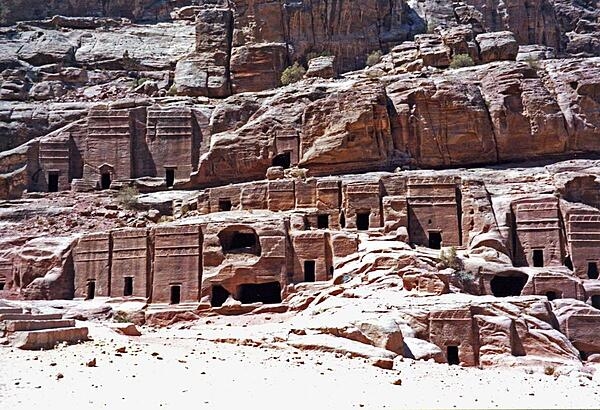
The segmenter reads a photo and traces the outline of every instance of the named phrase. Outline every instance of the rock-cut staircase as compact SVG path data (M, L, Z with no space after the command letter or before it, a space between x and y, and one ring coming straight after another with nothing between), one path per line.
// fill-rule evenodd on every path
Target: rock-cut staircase
M15 307L0 307L0 339L6 338L9 344L20 349L29 350L52 349L60 342L73 343L88 340L88 327L75 327L75 320L69 319L63 319L62 314L35 314L26 312L24 309Z

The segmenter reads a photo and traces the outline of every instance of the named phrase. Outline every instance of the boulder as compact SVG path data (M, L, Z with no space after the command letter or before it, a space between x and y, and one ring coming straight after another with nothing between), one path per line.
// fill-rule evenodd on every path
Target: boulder
M513 33L509 31L504 31L500 32L495 32L480 34L476 36L476 41L479 47L479 51L481 62L486 63L497 61L507 60L514 61L517 56L519 48Z
M308 63L308 69L305 75L307 77L334 78L336 75L334 64L335 64L335 56L322 56L311 59Z

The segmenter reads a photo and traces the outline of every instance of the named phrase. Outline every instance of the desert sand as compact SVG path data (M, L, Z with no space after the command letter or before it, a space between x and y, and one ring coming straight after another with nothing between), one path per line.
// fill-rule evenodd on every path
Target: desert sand
M49 351L22 351L9 347L0 347L0 397L3 409L129 409L190 408L213 409L334 409L467 408L600 408L599 377L580 371L562 372L551 375L544 374L543 369L503 368L486 369L470 368L406 359L395 361L393 370L380 369L361 358L350 358L339 354L294 350L290 348L243 346L206 340L203 336L228 319L217 319L220 323L209 325L205 322L192 326L180 324L170 328L156 329L142 327L142 337L129 337L118 334L103 324L86 322L93 340L82 344L58 347ZM96 365L89 368L88 363L95 359Z

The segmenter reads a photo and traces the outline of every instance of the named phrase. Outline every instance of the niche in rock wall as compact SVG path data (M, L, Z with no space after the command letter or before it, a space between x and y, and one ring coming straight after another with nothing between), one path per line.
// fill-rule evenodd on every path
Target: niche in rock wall
M48 175L48 192L58 192L59 190L59 173L57 172L49 172Z
M598 267L596 262L588 262L588 264L587 275L589 279L598 279L599 275Z
M591 298L591 304L594 308L599 309L600 309L600 295L593 295Z
M447 346L447 352L446 357L447 355L447 361L449 365L460 365L459 350L458 346Z
M110 173L106 172L101 174L101 182L100 180L101 189L104 190L110 189L111 183L111 177Z
M370 221L369 220L370 216L370 212L358 212L356 215L356 224L357 230L364 231L369 230Z
M534 249L532 252L533 267L543 267L544 265L544 251L541 249Z
M251 254L259 256L261 255L261 248L259 238L255 231L251 228L247 227L229 227L220 232L218 235L222 249L224 254L240 253Z
M272 304L281 303L281 285L277 282L268 282L270 283L256 284L243 284L239 286L238 295L238 300L243 304L248 304L260 302L266 304Z
M90 280L87 282L86 289L86 300L90 300L95 298L96 287L96 283L95 280Z
M272 166L277 166L286 169L290 168L291 164L291 153L289 152L285 152L275 156L272 161Z
M181 301L181 285L171 285L170 288L170 304L175 305L180 303Z
M428 247L432 249L441 249L442 243L442 233L439 231L429 231L428 234Z
M125 277L124 280L124 285L123 296L132 296L133 294L133 277Z
M213 285L212 287L211 298L211 306L214 307L221 307L225 302L229 298L230 294L225 288L219 285Z
M517 296L521 295L521 293L526 283L528 278L526 274L518 274L514 273L516 274L505 276L494 276L490 282L491 289L494 296L499 297Z

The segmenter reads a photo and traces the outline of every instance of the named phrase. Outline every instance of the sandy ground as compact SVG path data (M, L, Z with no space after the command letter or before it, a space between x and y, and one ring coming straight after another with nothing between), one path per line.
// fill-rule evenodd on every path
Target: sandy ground
M395 370L384 370L373 366L363 359L352 359L336 354L243 346L202 340L196 329L190 330L167 329L148 331L141 337L124 337L100 325L93 325L91 332L94 340L80 345L62 346L54 350L41 352L21 351L8 347L0 347L0 409L126 409L189 408L212 409L348 409L357 408L380 409L411 408L600 408L600 381L579 375L554 377L538 372L529 374L522 369L490 369L484 370L408 360L397 361ZM96 358L97 367L87 367L85 363ZM117 349L125 347L125 353L118 353ZM400 378L401 385L394 384Z

